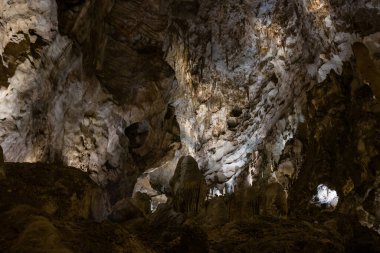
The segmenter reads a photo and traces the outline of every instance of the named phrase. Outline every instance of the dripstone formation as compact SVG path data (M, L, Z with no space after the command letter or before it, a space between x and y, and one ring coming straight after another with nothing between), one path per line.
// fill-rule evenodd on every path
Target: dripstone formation
M0 252L325 252L380 252L380 102L380 2L376 0L335 1L331 0L227 0L223 1L205 0L100 0L19 0L0 2L0 232Z

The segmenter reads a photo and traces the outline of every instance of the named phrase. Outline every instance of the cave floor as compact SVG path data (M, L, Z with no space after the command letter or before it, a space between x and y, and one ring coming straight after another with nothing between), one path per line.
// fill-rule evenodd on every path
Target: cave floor
M0 252L145 252L275 252L380 252L380 243L379 236L357 224L348 217L331 212L312 217L308 215L284 218L258 216L248 219L239 218L226 222L209 222L201 215L191 217L162 210L143 218L138 218L122 223L113 223L109 221L96 222L91 218L97 207L94 201L99 188L88 178L87 174L75 169L57 165L17 163L7 163L6 168L6 179L0 182Z

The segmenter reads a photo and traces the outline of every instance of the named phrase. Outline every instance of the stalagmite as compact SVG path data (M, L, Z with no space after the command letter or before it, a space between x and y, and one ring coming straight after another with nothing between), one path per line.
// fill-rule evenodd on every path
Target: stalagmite
M176 169L174 175L170 181L170 185L172 189L173 201L173 206L175 210L185 213L196 213L200 211L204 207L204 203L207 195L208 190L203 176L198 167L198 165L194 158L190 156L184 156L178 161Z
M0 180L2 180L6 179L6 166L4 160L4 156L2 147L0 145Z

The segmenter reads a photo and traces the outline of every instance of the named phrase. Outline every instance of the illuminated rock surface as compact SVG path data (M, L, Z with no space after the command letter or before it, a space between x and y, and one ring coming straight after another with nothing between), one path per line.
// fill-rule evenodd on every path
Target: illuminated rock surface
M16 233L6 225L4 234L13 233L12 242L2 238L1 244L16 252L32 251L15 247L33 239L34 223L53 236L45 243L58 252L93 252L96 247L79 250L75 241L76 232L68 232L59 225L68 221L76 223L84 234L91 230L95 237L102 237L101 226L107 231L120 229L125 247L138 247L132 252L203 252L207 248L212 252L274 251L277 247L289 252L300 251L309 252L319 247L322 252L331 251L376 252L377 237L371 232L380 232L380 45L380 4L378 0L339 1L319 0L214 1L102 0L59 0L34 1L0 1L0 142L8 169L0 164L1 201L3 217L34 214L33 218L23 220ZM181 156L192 156L197 163L198 173L177 173L176 168ZM45 202L43 195L55 190L63 193L62 198ZM7 187L31 188L30 196L8 191ZM75 184L61 188L55 184L60 176ZM47 164L62 164L82 170L86 174L59 166ZM106 221L100 225L92 221L108 220L121 223L123 227ZM41 162L37 165L15 164L17 162ZM65 201L75 202L69 211ZM103 243L98 252L111 246ZM75 216L82 216L83 221L77 221ZM207 202L202 201L207 191Z

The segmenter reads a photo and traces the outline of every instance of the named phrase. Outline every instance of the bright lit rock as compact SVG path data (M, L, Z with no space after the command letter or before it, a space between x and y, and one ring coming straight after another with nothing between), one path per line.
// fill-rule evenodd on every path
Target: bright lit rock
M320 207L325 206L325 207L335 209L336 205L337 206L339 199L339 198L336 191L334 190L329 189L326 185L320 184L317 188L317 194L312 197L311 203L312 203Z

